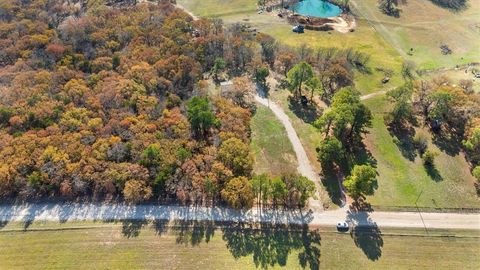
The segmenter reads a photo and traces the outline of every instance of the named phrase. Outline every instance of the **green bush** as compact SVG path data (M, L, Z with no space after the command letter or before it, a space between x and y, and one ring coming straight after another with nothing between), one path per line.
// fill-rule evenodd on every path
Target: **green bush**
M433 167L435 166L434 162L435 158L438 154L438 153L431 150L427 150L424 154L423 157L423 161L424 165L429 167Z
M413 139L413 143L416 149L419 151L420 155L423 155L425 152L427 148L428 144L428 137L423 134L417 134Z
M477 180L479 183L480 181L480 165L478 166L477 166L473 169L472 174Z

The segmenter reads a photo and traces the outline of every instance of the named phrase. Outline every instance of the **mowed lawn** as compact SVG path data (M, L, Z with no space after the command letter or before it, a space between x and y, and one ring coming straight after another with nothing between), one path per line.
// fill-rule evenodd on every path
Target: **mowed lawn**
M256 0L201 0L203 1L195 0L177 0L177 2L197 16L202 17L220 17L230 15L255 12L256 10Z
M377 0L351 0L351 5L357 15L367 18L392 46L396 48L407 59L416 62L421 69L433 69L443 67L452 68L459 65L480 61L480 0L467 0L468 6L466 10L455 12L434 5L431 1L421 0L408 0L406 5L401 5L402 12L399 18L390 17L380 12L377 7ZM452 49L453 53L449 55L442 55L440 47L443 43ZM410 49L414 49L409 56Z
M434 161L439 173L437 177L430 176L425 169L421 159L418 155L412 160L412 154L405 150L402 155L402 149L389 132L382 117L389 111L389 105L384 96L379 96L364 101L374 114L373 125L364 141L377 163L378 175L378 189L374 195L367 200L374 205L389 206L407 206L414 207L416 202L419 207L440 208L480 208L480 200L476 193L474 185L475 180L469 171L469 167L462 153L454 154L443 151L430 141L429 148L435 151L439 154ZM424 129L418 129L416 133L430 134Z
M312 123L301 118L303 116L300 114L295 112L295 110L291 103L289 99L291 96L290 92L286 90L277 90L275 91L270 91L270 99L280 106L285 112L289 116L291 123L300 139L310 161L313 167L319 172L321 171L321 166L317 159L317 155L316 148L321 141L322 137L318 131L312 124Z
M276 177L283 173L296 172L298 164L296 158L293 147L288 138L284 127L269 108L259 104L258 103L256 112L251 121L251 128L252 132L251 143L251 148L253 151L255 159L254 166L254 172L257 174L266 173Z
M389 132L382 117L389 111L389 104L384 95L380 95L363 101L371 109L374 117L371 128L364 141L376 162L378 173L378 188L374 196L368 197L368 201L377 208L385 207L392 209L405 207L448 208L480 208L480 200L476 193L474 185L475 180L469 171L469 167L463 154L448 154L430 141L429 148L439 153L435 161L440 177L436 179L428 174L423 165L421 158L417 154L415 160L410 160L408 155L402 154L402 148L396 144L396 140ZM321 140L322 136L315 127L303 120L300 115L294 113L288 99L289 94L286 90L271 92L272 99L283 107L292 122L312 163L318 172L322 170L317 159L317 154L315 150ZM417 132L429 135L425 129L419 129Z
M7 231L20 227L10 224L0 230L0 269L7 269L254 269L264 267L270 269L309 269L312 264L314 269L478 269L480 265L480 244L478 231L430 231L428 236L423 230L412 229L407 231L396 229L385 229L373 232L359 232L353 235L336 233L333 228L320 228L318 232L285 228L274 228L259 230L246 228L238 231L235 227L218 228L195 224L166 229L162 224L146 224L127 222L115 224L111 223L40 223L34 222L27 230Z

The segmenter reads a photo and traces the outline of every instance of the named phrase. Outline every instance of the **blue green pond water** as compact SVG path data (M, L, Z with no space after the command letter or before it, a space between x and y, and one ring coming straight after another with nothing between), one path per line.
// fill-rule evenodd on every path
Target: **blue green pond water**
M342 12L341 8L333 4L323 0L303 0L292 6L291 9L296 13L307 16L326 18L327 17L334 17L340 15Z

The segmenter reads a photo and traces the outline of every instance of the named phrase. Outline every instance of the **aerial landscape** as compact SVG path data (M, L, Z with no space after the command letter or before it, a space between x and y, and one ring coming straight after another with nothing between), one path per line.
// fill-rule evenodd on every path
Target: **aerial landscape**
M20 0L0 0L0 269L480 269L480 0Z

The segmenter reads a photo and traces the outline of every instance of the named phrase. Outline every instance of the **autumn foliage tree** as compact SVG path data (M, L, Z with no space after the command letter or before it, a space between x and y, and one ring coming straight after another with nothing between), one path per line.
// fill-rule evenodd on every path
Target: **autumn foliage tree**
M237 209L246 208L252 208L254 199L254 194L252 189L251 184L246 177L240 177L234 178L229 181L221 192L222 198L232 207Z
M24 198L61 196L72 199L82 197L109 200L122 199L134 203L155 199L173 199L187 203L205 203L226 202L221 193L234 178L251 176L251 168L249 124L252 104L251 95L236 95L214 99L201 96L199 82L203 74L214 72L215 59L224 59L222 70L229 74L244 74L250 66L257 43L252 33L244 33L233 27L225 27L220 20L195 20L166 0L155 3L133 1L129 6L107 5L107 1L88 1L83 5L77 5L78 1L54 1L10 1L0 4L0 196ZM240 205L251 205L247 195ZM239 187L233 182L228 187Z

